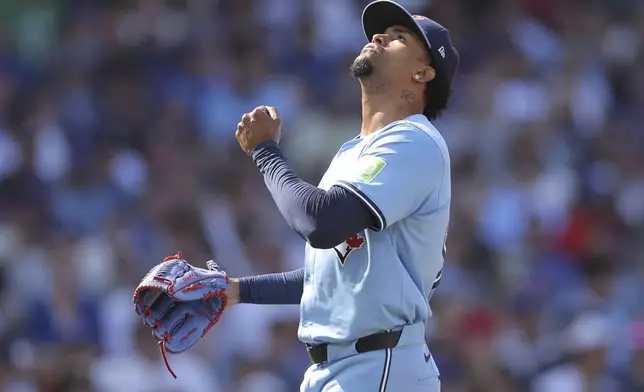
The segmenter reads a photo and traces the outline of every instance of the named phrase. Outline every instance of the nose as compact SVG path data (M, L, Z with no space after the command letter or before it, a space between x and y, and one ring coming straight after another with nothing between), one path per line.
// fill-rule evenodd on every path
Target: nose
M378 45L383 46L387 46L389 42L389 36L386 34L374 34L372 38L371 42Z

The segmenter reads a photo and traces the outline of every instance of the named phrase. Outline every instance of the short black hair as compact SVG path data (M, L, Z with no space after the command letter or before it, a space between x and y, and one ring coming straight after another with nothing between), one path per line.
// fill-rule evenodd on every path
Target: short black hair
M450 98L452 93L452 89L450 84L446 77L441 73L437 72L435 77L425 85L425 107L423 113L429 120L434 120L438 118L447 107Z

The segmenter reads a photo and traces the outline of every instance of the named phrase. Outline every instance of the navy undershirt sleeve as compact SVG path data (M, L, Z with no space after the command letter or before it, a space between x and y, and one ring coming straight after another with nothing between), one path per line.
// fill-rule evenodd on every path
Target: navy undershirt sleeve
M253 304L300 304L303 291L304 275L304 268L298 270L280 273L259 275L239 279L239 302Z
M377 219L366 205L355 195L340 186L333 186L327 191L318 188L300 179L288 163L277 143L271 141L260 144L252 153L253 159L263 175L266 184L279 210L290 226L314 248L328 249L336 246L362 230L379 225Z

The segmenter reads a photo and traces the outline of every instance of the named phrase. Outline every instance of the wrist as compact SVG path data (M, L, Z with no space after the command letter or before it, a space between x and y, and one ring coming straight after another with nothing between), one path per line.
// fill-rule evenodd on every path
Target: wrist
M267 152L271 151L275 152L279 152L280 148L277 142L273 140L265 140L257 145L251 152L250 156L256 161L259 155L263 152Z
M230 278L229 281L230 286L226 290L226 297L227 299L226 306L229 307L239 304L240 300L239 279L235 278Z

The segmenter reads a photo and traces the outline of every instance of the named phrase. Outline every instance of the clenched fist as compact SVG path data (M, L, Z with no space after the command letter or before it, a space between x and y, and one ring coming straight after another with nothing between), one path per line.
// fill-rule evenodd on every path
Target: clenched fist
M261 106L256 108L251 112L243 115L241 121L238 123L235 135L242 149L249 155L261 143L265 141L272 141L279 142L281 131L281 122L278 111L273 107Z

